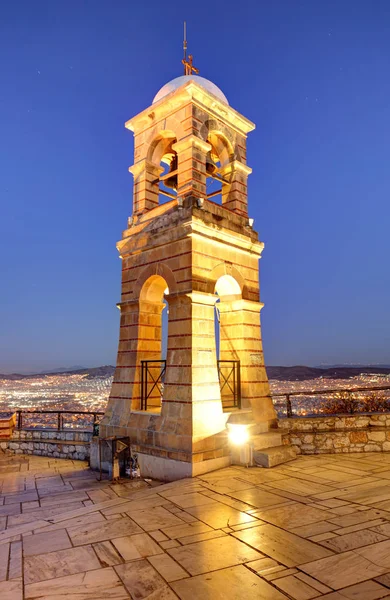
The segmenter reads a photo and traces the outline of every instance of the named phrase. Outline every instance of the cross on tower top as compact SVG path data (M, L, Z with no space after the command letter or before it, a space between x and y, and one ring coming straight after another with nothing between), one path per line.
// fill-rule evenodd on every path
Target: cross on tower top
M187 75L192 75L192 73L198 74L200 70L193 66L193 56L189 55L187 60L186 58L182 59L182 63L184 66L184 74Z

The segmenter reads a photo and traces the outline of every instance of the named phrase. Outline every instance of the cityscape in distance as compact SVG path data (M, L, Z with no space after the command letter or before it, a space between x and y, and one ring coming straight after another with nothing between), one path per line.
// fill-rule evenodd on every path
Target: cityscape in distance
M61 369L55 372L32 374L0 374L0 412L13 412L17 410L30 411L35 410L97 412L104 412L109 396L114 370L112 365L93 368L78 368L69 370ZM334 366L326 368L301 366L271 366L267 368L271 391L278 416L282 417L286 415L286 394L303 393L294 397L294 415L301 416L322 413L323 403L328 397L327 390L344 390L360 388L390 387L390 366L371 366ZM83 426L84 422L76 415L68 415L68 426L74 425ZM390 398L390 389L382 391L386 398ZM319 391L325 391L323 395L310 395Z

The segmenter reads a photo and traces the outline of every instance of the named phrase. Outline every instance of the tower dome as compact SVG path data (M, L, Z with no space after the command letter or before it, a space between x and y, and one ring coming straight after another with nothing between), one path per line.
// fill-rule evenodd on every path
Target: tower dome
M221 101L229 105L229 103L226 97L220 89L212 82L202 77L195 75L184 75L176 78L165 84L159 91L156 95L153 100L153 104L159 101L163 98L169 94L182 86L189 81L193 81L202 87L215 96Z

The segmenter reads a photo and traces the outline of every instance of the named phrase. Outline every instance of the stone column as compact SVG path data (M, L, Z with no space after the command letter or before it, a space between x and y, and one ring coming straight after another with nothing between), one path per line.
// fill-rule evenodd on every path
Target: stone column
M222 186L222 205L226 208L243 216L247 216L247 179L253 170L245 164L235 160L230 163L221 170L222 177L230 182L229 184L225 183Z
M191 135L172 145L172 149L177 153L178 159L178 186L177 193L178 197L193 196L204 198L206 197L206 155L211 149L211 145L195 135Z
M100 436L114 435L114 426L116 435L127 435L126 431L117 428L127 428L131 411L140 409L141 395L140 383L141 379L141 360L157 360L161 358L161 314L164 304L136 301L121 304L120 336L116 367L107 409L101 427ZM160 394L156 390L148 402L150 406L155 405L160 405Z
M218 307L220 312L220 360L240 360L241 372L241 405L243 409L252 407L254 417L257 422L272 422L276 419L276 415L270 394L269 385L264 363L260 324L260 311L263 306L263 303L241 299L225 301L222 296Z
M225 425L222 410L215 347L214 320L214 310L215 296L210 294L195 292L168 296L169 311L167 361L162 414L166 418L162 427L162 433L169 428L173 428L174 423L179 423L180 427L176 429L176 439L173 435L170 444L175 444L175 448L192 454L215 450L216 442L212 437L224 429Z
M134 178L133 195L133 215L139 215L158 206L159 202L159 182L156 181L164 170L163 168L145 159L144 159L129 167L129 171L133 174Z

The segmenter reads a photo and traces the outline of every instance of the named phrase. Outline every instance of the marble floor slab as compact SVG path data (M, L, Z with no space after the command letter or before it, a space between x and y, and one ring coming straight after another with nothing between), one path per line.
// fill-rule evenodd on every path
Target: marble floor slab
M284 529L290 530L302 526L323 521L333 516L333 513L322 509L310 507L299 503L295 503L282 507L259 511L252 514L265 522L266 521Z
M128 594L121 580L115 571L111 567L62 577L37 583L27 584L25 587L25 600L69 600L73 598L82 600L86 599L97 600L129 600Z
M131 596L132 600L143 600L147 598L151 600L172 600L177 599L177 596L147 560L141 560L123 564L114 568Z
M192 575L196 575L255 560L264 556L262 554L238 540L230 537L216 538L180 547L169 549L168 552L184 569Z
M23 542L23 551L24 557L47 553L72 547L68 534L65 529L60 529L54 532L47 532L26 536Z
M74 546L79 546L92 543L138 533L142 533L142 530L134 521L127 517L113 521L95 522L85 525L68 527L67 532Z
M79 548L71 548L50 553L33 556L25 557L24 562L24 580L26 584L34 583L67 575L70 575L91 570L100 569L100 564L98 558L93 550L92 546L83 546Z
M183 524L183 520L177 517L161 506L157 506L152 510L142 510L136 511L134 510L130 513L135 522L146 531L152 531L158 529L162 529Z
M181 600L194 600L198 598L204 600L287 600L288 596L279 591L243 566L240 565L193 577L172 583L171 586Z
M219 504L217 505L208 505L186 508L187 512L194 516L214 529L218 529L257 520L255 517L231 507L223 504Z
M328 586L336 590L367 580L372 579L383 574L388 570L386 567L380 566L368 558L359 555L358 550L354 550L300 565L300 570L308 574Z
M336 552L343 552L387 540L386 536L376 531L368 529L363 529L352 533L344 535L337 535L329 539L321 541L320 544ZM389 524L388 523L390 529L390 522Z
M272 525L262 525L257 527L252 528L231 534L238 539L255 548L286 566L291 567L307 562L315 558L320 558L329 557L333 552L307 540L285 531Z

